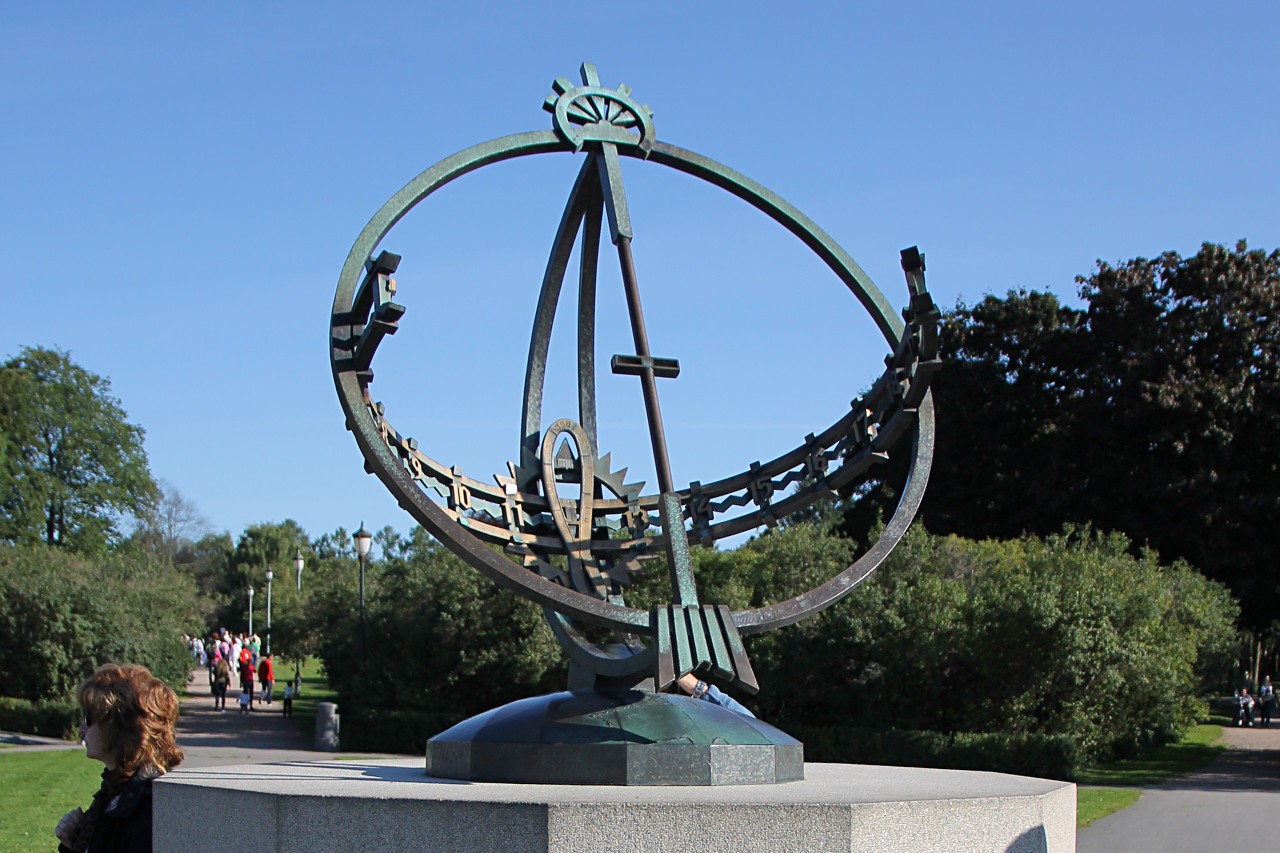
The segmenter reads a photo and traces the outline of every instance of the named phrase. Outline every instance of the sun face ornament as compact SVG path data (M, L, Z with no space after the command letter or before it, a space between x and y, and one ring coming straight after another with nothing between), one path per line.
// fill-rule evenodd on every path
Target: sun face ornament
M430 739L427 772L443 777L491 781L615 784L738 784L803 778L802 746L777 729L697 700L664 692L686 672L754 693L759 689L742 637L789 625L839 601L881 564L908 529L922 498L932 459L933 413L929 382L938 365L937 311L925 286L923 257L913 248L901 252L909 299L900 316L852 258L803 213L751 179L715 161L656 139L652 110L634 100L628 87L604 88L592 64L582 65L580 86L558 77L543 107L553 115L552 129L514 134L469 147L425 170L391 198L365 226L347 258L337 286L331 322L331 365L338 396L366 463L418 523L478 571L541 606L570 661L570 690L492 710ZM862 304L889 345L885 371L842 417L780 456L715 482L676 486L668 455L657 380L678 377L679 361L650 353L620 159L624 156L677 170L734 194L800 239ZM385 406L372 397L374 355L405 314L394 276L401 258L378 247L396 222L435 191L468 172L512 158L555 153L583 157L552 244L533 321L526 371L518 459L486 483L434 459L390 423ZM900 501L878 541L837 576L786 601L738 611L697 598L690 548L775 523L815 502L853 489L910 434L910 471ZM632 351L612 355L611 372L639 380L657 480L654 491L632 481L599 446L596 416L595 305L602 233L607 233L616 253L632 334ZM574 247L579 255L577 321L578 413L543 426L543 387L551 329ZM670 575L670 603L643 611L626 605L626 588L645 560L664 556ZM592 642L581 628L588 624L613 630L615 643Z

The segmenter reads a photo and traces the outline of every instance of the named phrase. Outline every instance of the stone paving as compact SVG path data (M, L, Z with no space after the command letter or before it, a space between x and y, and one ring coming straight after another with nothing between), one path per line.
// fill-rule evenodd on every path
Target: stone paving
M187 685L187 696L181 700L181 714L177 728L177 740L185 755L182 768L284 761L315 761L332 759L332 753L313 751L312 741L301 732L294 718L284 717L282 702L276 701L269 705L259 701L248 714L241 714L237 701L238 691L229 690L225 710L215 709L205 669L196 669ZM278 683L277 697L283 692L283 683Z

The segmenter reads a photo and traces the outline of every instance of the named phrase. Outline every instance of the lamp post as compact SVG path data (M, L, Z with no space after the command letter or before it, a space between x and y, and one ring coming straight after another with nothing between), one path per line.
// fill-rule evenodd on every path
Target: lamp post
M271 655L271 597L273 573L269 566L266 572L266 578L268 585L267 610L266 647L266 655Z
M362 521L360 527L353 535L355 545L359 561L359 610L360 632L360 647L361 659L364 660L367 651L366 636L365 607L365 566L366 558L371 546L371 534L366 530Z
M253 602L254 590L251 584L248 588L249 608L248 633L251 637L253 633Z
M301 551L298 547L293 562L296 572L296 577L297 589L299 593L302 591L302 574L304 566L304 558ZM294 692L295 696L300 695L300 670L301 654L295 643L295 651L296 655L295 662Z

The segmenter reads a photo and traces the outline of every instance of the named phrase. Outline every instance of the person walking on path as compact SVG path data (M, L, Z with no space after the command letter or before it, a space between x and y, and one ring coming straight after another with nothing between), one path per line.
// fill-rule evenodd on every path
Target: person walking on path
M1236 701L1238 705L1238 710L1235 722L1238 727L1253 727L1253 722L1254 700L1250 693L1249 688L1245 687L1240 689L1236 697Z
M254 691L255 669L252 661L245 660L241 663L240 668L241 682L242 692L248 695L248 706L252 708L254 697Z
M226 695L231 676L230 669L225 659L219 656L214 668L211 689L214 701L214 707L221 710L225 710Z
M264 702L268 705L272 704L274 679L274 672L272 655L268 654L261 658L258 665L257 674L261 689L261 696Z

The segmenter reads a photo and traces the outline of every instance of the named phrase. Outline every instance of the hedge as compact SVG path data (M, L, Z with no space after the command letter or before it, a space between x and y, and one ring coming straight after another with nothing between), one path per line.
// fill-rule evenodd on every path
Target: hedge
M76 701L60 700L43 700L36 702L10 697L0 697L0 730L71 740L79 739L78 726L82 719L82 712Z
M362 708L350 708L345 710L340 706L340 725L339 736L341 750L353 751L425 755L427 740L463 720L465 715L452 712L432 712Z
M1081 758L1074 742L1066 736L1038 734L962 733L789 725L784 730L804 743L806 761L989 771L1071 781L1081 765Z
M1066 736L1033 734L961 733L788 725L784 731L805 743L805 761L988 771L1072 781L1081 762L1074 743ZM362 708L341 713L340 742L342 750L424 755L428 739L462 721L463 714Z

